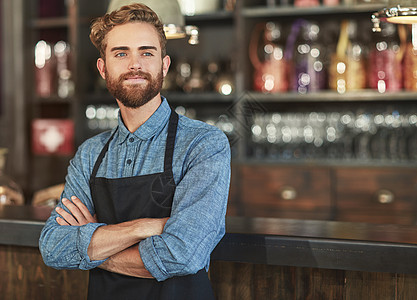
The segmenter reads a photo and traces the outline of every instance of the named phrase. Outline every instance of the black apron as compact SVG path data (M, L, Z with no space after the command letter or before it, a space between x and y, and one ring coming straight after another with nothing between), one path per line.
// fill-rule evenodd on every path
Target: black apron
M172 170L172 163L178 119L178 115L172 109L169 121L164 162L164 172L132 177L110 179L96 176L99 167L108 149L110 142L113 139L115 132L110 138L101 152L94 166L90 181L90 187L98 221L107 224L114 224L140 218L156 218L169 217L170 215L175 187ZM88 296L88 300L121 299L176 299L180 300L193 299L215 299L207 273L204 268L193 275L175 277L159 282L155 279L147 279L128 276L106 271L100 268L90 269Z

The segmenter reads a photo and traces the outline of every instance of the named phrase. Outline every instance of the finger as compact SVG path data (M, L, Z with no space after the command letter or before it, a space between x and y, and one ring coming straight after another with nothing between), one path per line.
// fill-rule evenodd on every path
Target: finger
M85 205L80 199L75 196L72 196L71 199L74 204L75 204L83 215L87 222L96 222L96 221L95 217L93 217L88 209Z
M69 225L65 220L60 217L57 217L56 220L58 224L63 226L67 226Z
M74 218L78 221L76 222L79 223L83 224L86 223L86 220L83 214L77 206L69 200L63 197L62 202L68 210L69 210L73 217ZM81 224L77 224L79 225Z
M56 211L60 216L63 219L70 225L77 226L75 225L79 225L78 221L69 213L67 212L63 209L59 207L56 207Z

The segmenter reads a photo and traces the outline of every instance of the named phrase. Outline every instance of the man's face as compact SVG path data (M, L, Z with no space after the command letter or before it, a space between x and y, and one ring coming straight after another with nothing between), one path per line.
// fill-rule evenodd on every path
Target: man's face
M159 95L162 85L163 80L168 70L170 61L168 56L161 58L161 50L157 32L152 25L138 22L115 26L107 35L106 60L98 59L97 66L101 75L106 81L107 87L110 93L126 107L135 108L142 106Z

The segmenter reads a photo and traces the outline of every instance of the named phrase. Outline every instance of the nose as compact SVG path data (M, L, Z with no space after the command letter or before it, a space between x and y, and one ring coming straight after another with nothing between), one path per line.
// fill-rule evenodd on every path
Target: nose
M143 67L142 66L140 59L140 56L138 55L131 55L130 58L129 65L129 69L132 70L139 70Z

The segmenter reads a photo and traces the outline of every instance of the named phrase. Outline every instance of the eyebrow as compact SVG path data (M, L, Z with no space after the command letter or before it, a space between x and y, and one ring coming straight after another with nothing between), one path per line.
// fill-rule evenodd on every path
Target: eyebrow
M126 46L116 46L118 47L114 47L110 49L111 52L118 51L122 50L123 51L129 50L130 48ZM139 50L153 50L157 51L157 47L153 46L142 46L137 49Z

